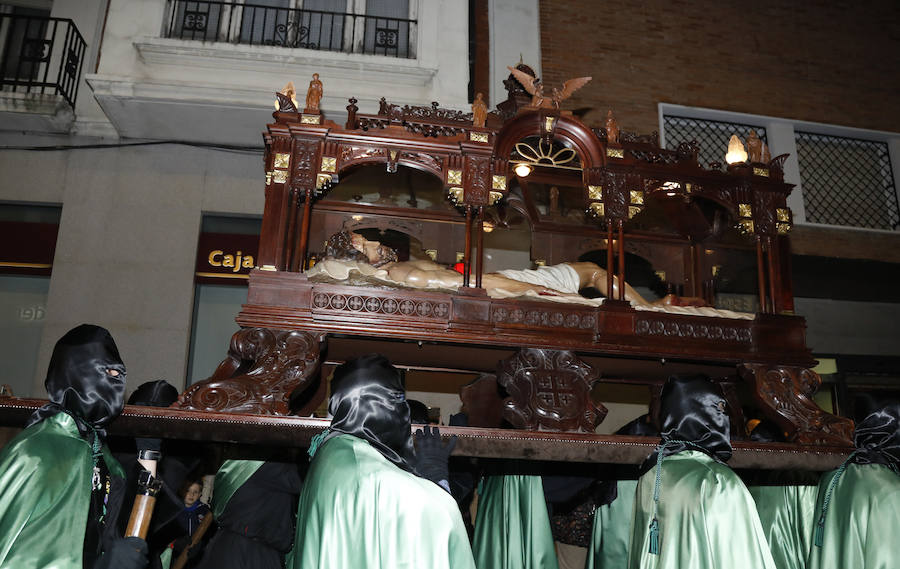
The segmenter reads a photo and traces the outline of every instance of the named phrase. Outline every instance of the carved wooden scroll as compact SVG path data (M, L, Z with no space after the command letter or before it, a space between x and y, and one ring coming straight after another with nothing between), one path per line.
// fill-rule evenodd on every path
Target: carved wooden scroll
M753 385L755 398L761 405L764 412L768 412L768 416L788 432L791 442L814 445L852 446L853 437L853 422L849 419L833 415L820 409L811 399L821 383L821 379L814 371L805 368L748 363L742 365L739 369L741 376Z
M529 348L521 350L513 356L500 362L497 374L497 382L506 389L510 396L504 400L503 417L515 427L524 429L592 432L605 417L608 411L604 406L595 404L590 398L590 391L599 374L570 351Z
M319 339L310 333L295 331L279 331L262 328L246 328L234 333L227 356L210 378L193 385L183 393L172 407L191 410L244 413L268 415L286 415L290 412L288 400L292 391L313 381L319 369Z

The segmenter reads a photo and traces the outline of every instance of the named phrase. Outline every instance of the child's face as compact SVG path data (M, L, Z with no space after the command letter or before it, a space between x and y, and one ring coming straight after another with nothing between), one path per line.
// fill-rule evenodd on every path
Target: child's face
M202 490L202 486L198 483L193 483L188 489L186 493L184 498L184 502L185 506L191 506L199 500Z

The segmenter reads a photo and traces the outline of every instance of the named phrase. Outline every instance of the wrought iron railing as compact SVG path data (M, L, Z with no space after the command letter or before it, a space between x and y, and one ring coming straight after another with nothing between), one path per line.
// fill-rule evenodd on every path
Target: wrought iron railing
M72 20L52 17L0 14L0 87L2 91L61 95L74 108L86 50L86 43Z
M223 42L251 45L267 45L349 53L361 53L414 59L417 21L413 20L348 13L265 6L248 3L238 3L197 0L169 0L168 21L165 28L165 37L210 42Z
M724 157L727 151L729 139L733 134L737 134L745 142L750 130L755 130L761 141L766 142L766 130L763 126L721 121L681 117L668 115L664 115L663 124L665 135L666 147L671 150L677 149L680 143L696 141L699 147L699 161L702 166L707 167L713 163L725 164Z
M887 143L804 132L796 132L796 143L803 193L806 221L815 223L892 230L900 228L900 207Z

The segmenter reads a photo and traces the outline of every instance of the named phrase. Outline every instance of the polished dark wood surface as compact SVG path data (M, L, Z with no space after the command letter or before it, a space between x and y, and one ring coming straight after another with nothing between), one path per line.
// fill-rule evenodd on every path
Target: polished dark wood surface
M326 419L205 412L126 406L123 414L110 425L109 433L121 436L147 436L208 442L287 447L306 447L312 438L329 425ZM456 435L459 439L453 455L489 458L513 458L544 461L599 462L640 464L658 445L658 439L643 437L630 437L575 433L441 426L441 434L445 437ZM829 446L805 447L777 443L759 444L735 442L735 453L729 464L735 468L829 470L840 464L852 449ZM34 410L45 404L46 400L34 399L0 398L0 426L21 427Z

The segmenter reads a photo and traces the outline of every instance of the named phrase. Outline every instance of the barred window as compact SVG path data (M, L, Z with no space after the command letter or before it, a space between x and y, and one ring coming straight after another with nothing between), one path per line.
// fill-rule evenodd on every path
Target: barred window
M798 131L796 135L796 143L806 217L808 222L813 223L892 230L900 227L900 211L887 143L882 142L830 136Z
M724 164L724 157L727 151L730 137L736 133L745 144L750 130L755 130L758 136L763 142L767 143L765 126L756 125L664 115L663 120L663 126L665 134L666 148L674 150L683 142L696 141L700 146L699 160L700 164L706 167L713 162Z

